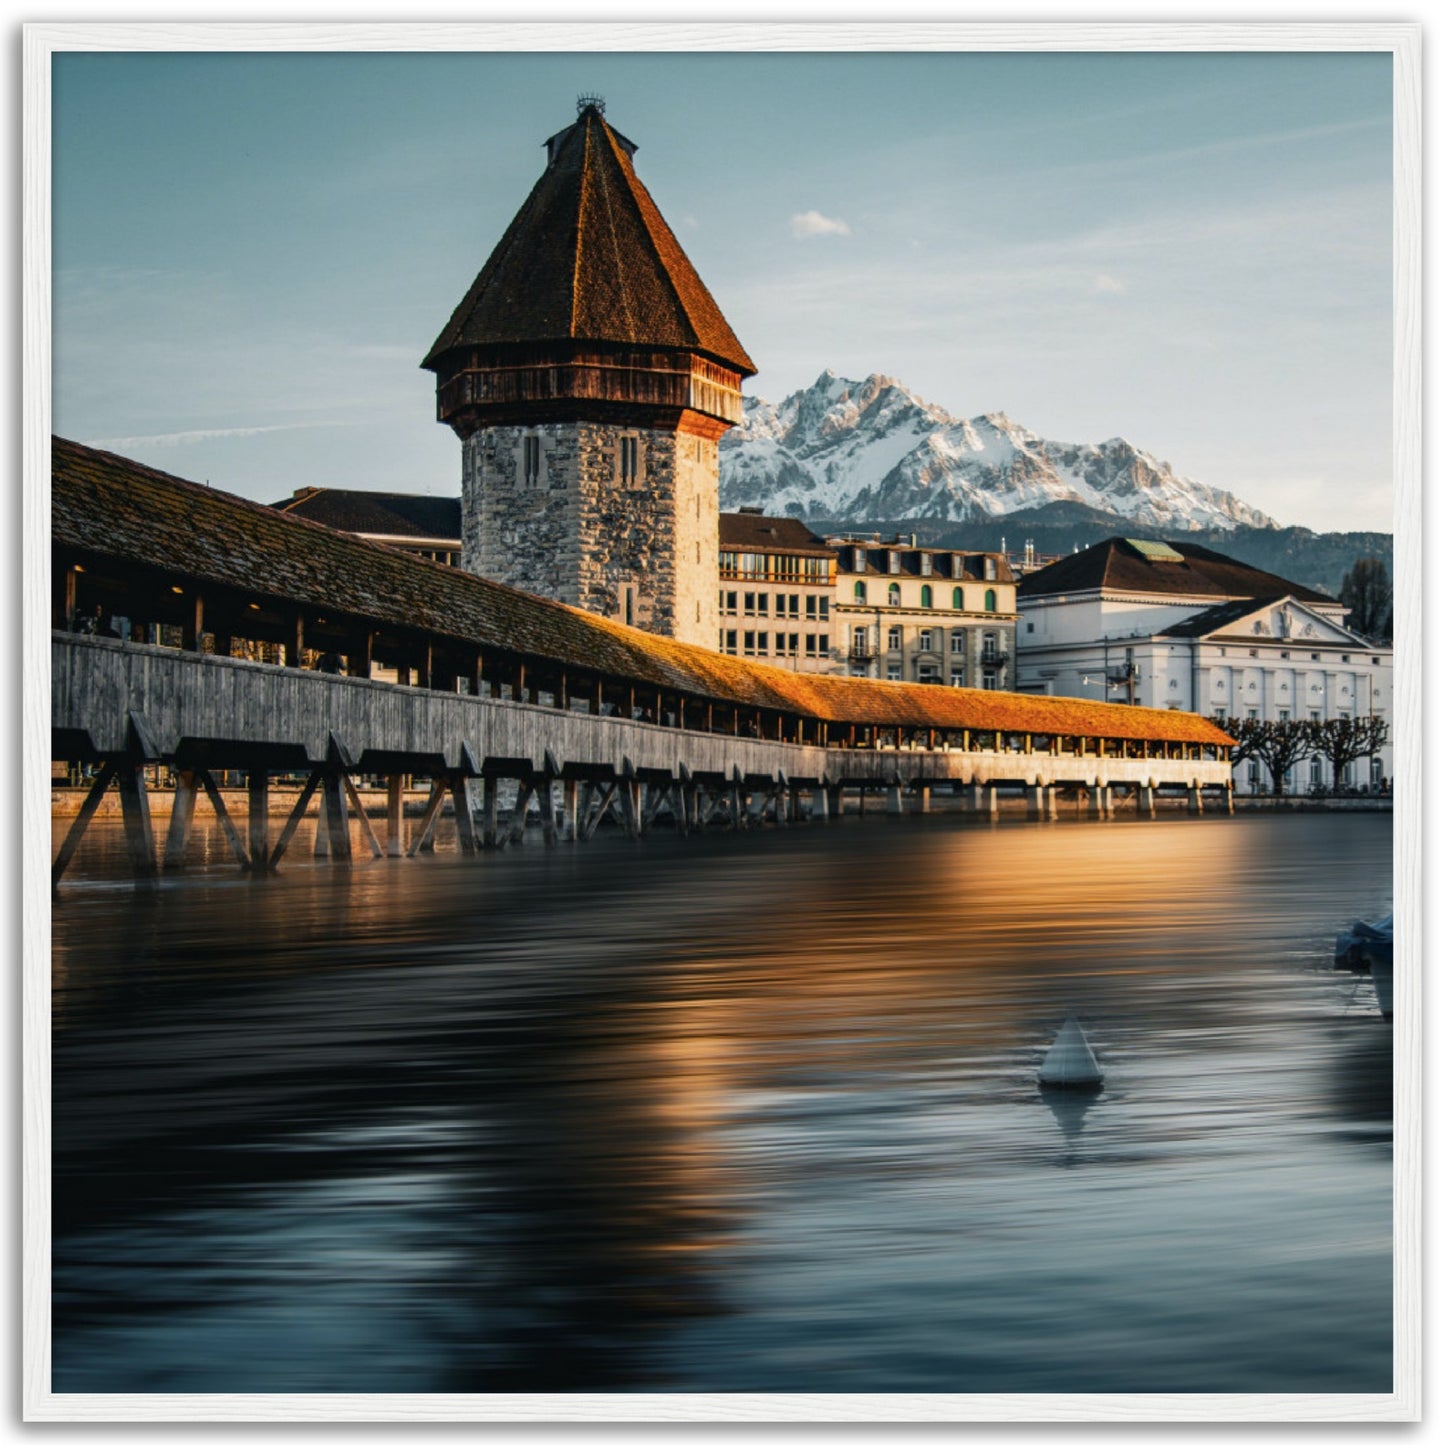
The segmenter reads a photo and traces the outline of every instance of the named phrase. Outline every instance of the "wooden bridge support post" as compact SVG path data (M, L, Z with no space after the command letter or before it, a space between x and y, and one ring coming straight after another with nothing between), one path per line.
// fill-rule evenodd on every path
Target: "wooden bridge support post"
M502 846L500 827L499 800L499 780L496 776L488 775L483 778L483 812L482 845L488 849L495 849Z
M1027 802L1027 818L1031 821L1042 821L1044 816L1044 788L1038 784L1033 784L1028 786L1026 790Z
M116 775L115 765L106 761L95 779L78 815L71 825L52 866L52 887L56 886L74 854L109 785Z
M1205 812L1203 790L1197 783L1189 788L1189 811L1196 816L1202 816Z
M447 781L453 804L454 818L460 851L465 855L471 855L479 851L471 803L468 774L459 769L449 773Z
M931 786L927 783L919 783L918 788L918 810L920 814L929 814L931 810Z
M547 847L555 847L559 840L556 805L552 776L545 776L539 781L537 792L544 842Z
M896 776L887 786L886 795L886 810L889 815L900 815L904 812L903 803L903 791L901 779Z
M313 848L313 857L320 858L329 856L329 828L327 811L328 805L328 794L323 786L319 792L317 817Z
M569 778L563 780L563 797L561 835L564 841L575 843L578 839L578 780Z
M121 798L124 828L131 865L138 880L153 880L157 873L154 839L144 775L144 763L132 763L128 760L119 765L116 776Z
M1058 816L1057 791L1056 786L1049 785L1044 788L1044 817L1049 820L1056 820Z
M403 814L404 792L404 775L392 774L387 777L387 827L386 852L389 857L401 857L404 853L404 818Z
M1089 789L1089 804L1088 813L1091 818L1102 820L1108 816L1108 809L1107 805L1108 789L1096 784Z
M268 872L270 865L269 820L269 772L263 767L248 769L247 786L249 867L254 872Z
M1225 785L1223 789L1224 811L1229 815L1233 815L1235 811L1234 794L1232 782Z
M1154 789L1146 783L1140 783L1138 790L1137 808L1140 816L1155 817L1155 804Z
M342 771L335 766L326 770L321 783L322 808L329 855L334 863L350 866L352 858L348 813Z
M165 849L163 866L167 871L182 868L194 816L195 805L200 785L194 769L181 769L177 774Z
M996 820L999 816L998 790L995 784L990 783L984 789L984 802L983 811L986 816L992 820Z

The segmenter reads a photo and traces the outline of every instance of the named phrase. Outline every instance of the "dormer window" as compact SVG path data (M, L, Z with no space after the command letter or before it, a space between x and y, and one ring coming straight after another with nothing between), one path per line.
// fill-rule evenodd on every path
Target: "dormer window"
M964 558L958 554L954 554L951 558L951 576L955 579L959 579L963 578L965 574L964 565Z
M932 554L926 553L920 553L920 575L929 576L933 574L933 558Z
M888 570L890 574L897 574L901 572L901 554L895 550L888 553Z
M984 565L984 572L985 580L997 580L997 566L996 559L990 556L985 558Z
M867 560L865 548L853 548L853 570L860 573L867 571Z

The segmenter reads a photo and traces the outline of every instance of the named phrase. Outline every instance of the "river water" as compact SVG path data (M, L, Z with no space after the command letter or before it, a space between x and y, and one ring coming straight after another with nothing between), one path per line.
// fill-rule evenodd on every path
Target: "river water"
M119 828L95 824L54 908L54 1389L58 1391L358 1391L1385 1392L1391 1388L1391 1037L1369 985L1330 968L1335 930L1390 910L1390 818L1334 815L986 824L938 814L682 840L669 833L465 859L454 853L331 869L294 848L279 876L255 882L218 863L141 895L121 880ZM1108 1074L1099 1096L1050 1099L1034 1083L1041 1054L1068 1011L1077 1011Z

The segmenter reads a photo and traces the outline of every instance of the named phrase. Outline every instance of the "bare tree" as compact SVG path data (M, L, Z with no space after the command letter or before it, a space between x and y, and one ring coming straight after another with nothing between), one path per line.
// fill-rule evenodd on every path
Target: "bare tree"
M1289 770L1317 750L1315 730L1320 725L1311 722L1291 719L1260 722L1263 738L1259 747L1258 756L1270 773L1272 793L1276 796L1283 795Z
M1219 725L1235 740L1230 753L1231 766L1260 758L1266 738L1265 725L1257 718L1239 718L1231 717Z
M1372 756L1382 750L1388 742L1389 728L1383 718L1371 716L1358 718L1338 718L1312 724L1315 736L1311 751L1318 752L1330 763L1332 774L1331 791L1340 792L1342 773L1349 763L1361 757Z
M1359 557L1342 580L1339 600L1350 608L1345 625L1371 642L1391 642L1393 621L1393 590L1389 573L1383 561L1376 557Z

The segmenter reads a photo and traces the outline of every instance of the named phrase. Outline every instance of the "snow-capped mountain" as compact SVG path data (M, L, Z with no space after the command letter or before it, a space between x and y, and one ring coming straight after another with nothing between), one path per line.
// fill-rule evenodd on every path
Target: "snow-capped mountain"
M720 500L724 510L759 504L770 512L838 522L919 519L977 522L1069 501L1136 523L1183 531L1275 526L1268 516L1228 493L1174 474L1171 467L1118 437L1095 445L1048 441L999 412L964 420L915 396L894 379L875 374L860 383L827 371L811 386L777 404L746 397L743 422L724 437L720 447Z

